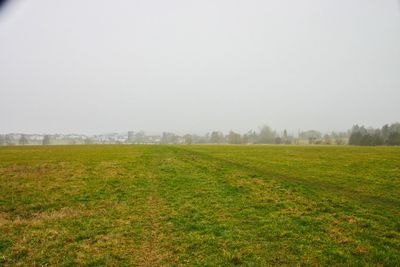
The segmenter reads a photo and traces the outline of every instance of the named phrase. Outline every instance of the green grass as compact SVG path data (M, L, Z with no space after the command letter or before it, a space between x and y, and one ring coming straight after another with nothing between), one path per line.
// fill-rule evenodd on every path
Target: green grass
M45 265L69 266L138 265L142 266L173 265L225 266L230 265L371 265L400 266L400 147L274 146L111 146L88 146L0 147L0 266L22 266Z

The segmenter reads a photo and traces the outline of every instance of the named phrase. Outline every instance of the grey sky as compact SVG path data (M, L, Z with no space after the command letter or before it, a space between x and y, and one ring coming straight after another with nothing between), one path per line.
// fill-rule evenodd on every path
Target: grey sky
M114 131L143 130L150 132L173 131L179 133L203 133L213 129L225 131L232 129L242 132L267 124L274 128L294 131L298 129L339 130L349 129L354 122L375 127L400 120L400 10L398 0L280 0L272 1L236 0L128 1L71 0L65 1L43 0L20 1L3 9L0 20L0 132L27 132L50 133L60 132L99 133Z

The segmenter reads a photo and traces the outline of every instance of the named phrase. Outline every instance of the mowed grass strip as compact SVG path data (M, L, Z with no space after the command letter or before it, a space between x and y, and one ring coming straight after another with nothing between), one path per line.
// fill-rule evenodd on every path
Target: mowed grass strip
M400 148L306 147L282 146L52 146L48 147L28 147L0 148L0 264L5 265L131 265L148 266L171 265L291 265L298 264L321 265L379 265L396 266L400 260L399 189Z

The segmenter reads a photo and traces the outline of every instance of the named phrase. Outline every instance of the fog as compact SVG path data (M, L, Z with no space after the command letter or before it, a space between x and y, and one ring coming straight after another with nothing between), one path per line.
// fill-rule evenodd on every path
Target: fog
M19 0L0 9L0 132L52 133L61 132L98 133L115 131L140 130L157 133L164 131L202 133L214 130L244 132L265 124L277 129L293 131L312 129L323 131L348 129L355 123L376 127L400 120L400 13L398 0L296 0L256 1L222 0L206 1L176 0L110 1L88 0L84 1Z

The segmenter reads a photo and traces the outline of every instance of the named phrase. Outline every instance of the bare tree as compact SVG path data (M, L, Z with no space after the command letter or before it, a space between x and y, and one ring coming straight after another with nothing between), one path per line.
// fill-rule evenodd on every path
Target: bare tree
M187 134L183 136L185 144L192 144L193 140L192 135L188 134Z
M42 141L42 145L49 145L50 143L50 135L45 135Z
M275 141L276 136L276 132L271 129L271 128L267 126L264 126L260 128L260 130L259 134L257 138L257 143L264 144L273 144Z
M15 141L12 136L13 135L7 134L5 137L5 141L6 145L15 145Z
M213 143L221 143L225 140L224 139L223 133L217 131L213 131L211 134L210 138L210 142Z
M86 145L90 144L93 144L94 142L94 140L92 138L88 137L84 139L84 144L88 144ZM117 142L118 144L118 141Z
M22 134L19 140L19 145L24 145L28 144L28 140L26 136L27 135Z
M227 139L229 144L240 144L242 143L241 136L239 133L236 133L232 131L231 130L227 136Z

